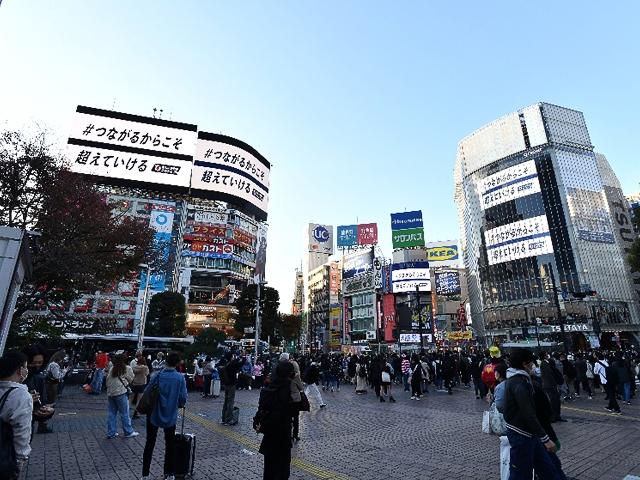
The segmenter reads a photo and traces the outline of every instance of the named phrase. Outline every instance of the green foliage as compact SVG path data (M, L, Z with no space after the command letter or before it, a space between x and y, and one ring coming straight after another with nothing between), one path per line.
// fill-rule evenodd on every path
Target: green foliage
M40 315L36 315L32 317L22 316L13 319L8 333L6 345L6 351L15 348L21 349L32 343L41 343L45 341L54 343L61 338L64 332L62 328L55 327L48 317Z
M226 336L224 332L215 328L210 327L200 331L195 339L194 343L185 349L185 356L188 358L194 358L199 355L207 355L217 359L222 355L224 343L226 339Z
M277 341L273 332L278 330L280 319L278 312L279 306L279 294L276 289L262 285L260 293L261 323L260 338L266 341L270 336L273 342ZM255 327L257 288L257 284L252 284L247 286L242 292L235 304L238 311L234 327L236 331L243 332L245 327Z
M161 292L151 297L146 320L145 331L145 335L152 336L179 337L184 336L186 328L186 309L184 296L176 292Z
M300 316L290 315L283 315L282 318L283 323L281 332L284 339L289 342L292 340L296 341L299 337L301 328L302 321Z

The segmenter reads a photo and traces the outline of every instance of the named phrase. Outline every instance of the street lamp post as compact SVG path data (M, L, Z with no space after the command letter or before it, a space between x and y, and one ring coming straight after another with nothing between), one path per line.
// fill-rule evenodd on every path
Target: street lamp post
M564 322L561 311L560 304L558 297L558 293L556 289L555 278L553 270L551 263L549 263L548 266L551 278L553 295L555 300L555 303L560 330L561 339L563 344L565 355L568 355L568 344L565 338Z
M423 322L422 319L421 310L419 290L419 283L416 286L416 299L419 324L420 346L420 352L422 356L424 353L423 326Z
M141 315L138 334L137 349L138 351L142 351L144 336L145 326L148 307L148 300L150 285L150 269L149 265L145 264L139 264L139 267L146 268L146 282L144 291L143 300L141 311Z

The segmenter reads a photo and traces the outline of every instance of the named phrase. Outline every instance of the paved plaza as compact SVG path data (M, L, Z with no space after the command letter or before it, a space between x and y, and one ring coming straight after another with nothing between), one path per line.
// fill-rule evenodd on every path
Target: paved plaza
M374 394L358 396L349 385L336 392L322 392L328 407L321 410L314 404L310 413L301 413L300 442L293 447L292 479L382 480L445 479L499 479L499 438L481 433L482 412L488 407L486 402L475 398L472 389L456 388L453 395L432 390L420 401L411 401L409 392L395 391L396 404L380 403ZM119 438L106 439L107 400L105 392L98 396L86 395L78 385L68 385L57 405L56 414L50 423L55 433L34 435L32 454L21 477L32 480L119 479L140 479L145 435L145 420L134 420L134 428L141 433L137 438L123 439L121 426ZM568 476L580 479L604 479L621 480L628 475L640 475L640 403L622 406L623 416L612 416L604 410L604 394L598 392L593 401L582 396L570 404L563 404L563 415L569 422L554 425L562 443L561 460ZM203 399L198 392L189 392L184 431L197 434L195 479L261 479L263 459L257 451L261 437L252 430L252 418L256 410L259 391L237 391L236 404L241 410L239 425L223 426L220 421L223 398ZM160 431L151 470L151 478L162 479L163 436Z

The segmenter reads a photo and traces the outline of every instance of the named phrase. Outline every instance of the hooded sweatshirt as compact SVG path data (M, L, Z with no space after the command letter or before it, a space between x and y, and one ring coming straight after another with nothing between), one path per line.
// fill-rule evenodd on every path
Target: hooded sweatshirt
M540 424L536 415L536 410L534 402L534 391L529 374L525 371L512 368L507 369L507 378L505 388L504 409L503 413L507 428L512 431L528 438L537 437L544 443L549 440L549 436Z

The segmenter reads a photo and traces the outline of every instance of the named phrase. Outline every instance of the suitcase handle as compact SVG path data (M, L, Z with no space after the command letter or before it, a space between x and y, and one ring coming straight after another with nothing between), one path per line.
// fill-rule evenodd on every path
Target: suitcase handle
M181 434L182 436L184 433L184 424L185 420L186 406L184 407L182 407L183 412L182 417Z

